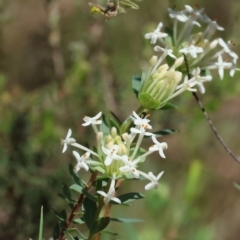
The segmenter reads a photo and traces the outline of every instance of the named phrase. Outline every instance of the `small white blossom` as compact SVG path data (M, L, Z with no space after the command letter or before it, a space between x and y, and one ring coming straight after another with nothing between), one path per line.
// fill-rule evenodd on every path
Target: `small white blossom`
M72 130L70 129L69 128L67 135L65 139L62 139L61 143L63 146L64 144L62 153L64 153L67 149L67 145L69 145L76 142L77 141L73 138L70 138L72 134Z
M153 188L158 188L159 184L158 182L162 175L163 175L164 171L160 172L157 176L154 176L152 172L149 172L147 176L147 178L152 182L148 183L145 187L145 190L149 190Z
M148 125L143 125L139 128L141 129L136 128L132 128L130 129L131 133L135 134L139 134L148 136L152 136L153 134L149 132L146 132L147 126Z
M218 62L215 63L215 65L218 69L218 72L221 79L222 80L224 76L224 69L229 68L231 67L232 63L228 62L224 62L221 55L219 55L218 58Z
M131 161L128 156L124 155L123 157L122 155L122 161L124 162L125 166L119 168L120 171L123 172L130 172L134 177L135 178L139 178L139 173L137 169L137 164L139 163L140 159L138 159Z
M155 151L159 151L159 155L163 158L165 158L165 156L163 150L167 149L168 146L166 142L161 142L163 143L158 142L155 136L153 134L152 139L152 140L155 144L149 148L150 153L151 152Z
M133 116L130 116L136 126L146 126L147 129L152 129L151 125L147 124L151 121L145 117L146 118L141 118L137 113L133 111Z
M116 202L120 204L121 204L121 200L116 197L114 197L115 193L115 189L114 188L110 188L108 192L108 193L103 192L105 191L98 191L96 192L104 197L104 201L105 205L109 205L108 204L111 200Z
M116 197L114 197L115 195L115 174L114 172L113 178L111 182L110 187L108 193L106 193L103 191L98 191L96 192L104 197L104 202L106 206L111 200L116 202L120 204L121 204L121 200Z
M145 38L147 39L151 39L151 44L155 44L159 38L160 39L164 38L169 35L166 33L161 32L162 27L163 25L161 21L158 26L153 32L145 34Z
M210 81L212 80L212 76L211 75L205 76L200 76L200 72L201 72L200 68L197 68L192 71L193 78L190 80L195 81L195 84L198 85L200 93L204 94L205 93L205 89L203 85L203 82Z
M188 19L188 18L183 11L176 11L170 8L167 9L170 17L173 18L174 18L182 22L186 22Z
M119 160L121 159L120 156L117 155L117 154L119 147L118 145L113 145L111 149L110 150L106 148L103 146L102 145L102 150L106 156L104 163L107 167L108 166L111 164L113 160Z
M86 170L84 171L88 171L89 170L89 166L87 164L86 160L89 158L90 154L91 153L87 152L81 156L80 156L78 152L74 151L73 150L73 154L77 161L77 163L75 167L74 168L75 172L77 172L82 168Z
M204 48L195 46L192 44L188 46L184 48L183 48L180 50L178 51L185 54L190 54L193 58L197 58L197 53L202 53L203 51L203 49Z
M159 51L166 52L168 56L169 56L174 59L178 59L177 58L173 53L173 50L171 49L166 48L162 48L159 46L155 46L154 49L154 51Z
M99 112L97 115L91 118L91 117L86 116L82 119L86 122L81 125L83 126L87 126L92 124L93 125L101 124L102 122L102 120L100 120L102 113L103 112Z

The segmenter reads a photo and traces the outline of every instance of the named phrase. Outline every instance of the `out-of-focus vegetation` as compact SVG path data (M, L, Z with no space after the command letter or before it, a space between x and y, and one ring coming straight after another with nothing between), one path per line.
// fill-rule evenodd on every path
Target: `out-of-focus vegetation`
M70 185L72 181L68 172L69 163L76 164L69 152L62 155L60 141L71 127L78 142L83 144L92 139L91 131L81 127L83 115L94 115L100 111L111 110L123 119L139 106L131 89L131 75L141 72L141 68L153 54L152 46L144 38L144 33L155 28L160 20L170 25L166 9L177 3L177 7L181 8L186 4L194 4L194 1L143 1L139 3L140 10L128 10L128 14L121 14L107 22L102 15L90 15L90 8L87 1L75 0L35 0L1 1L0 1L0 193L1 198L0 211L0 239L5 240L37 239L41 206L44 205L44 235L46 239L52 236L52 230L57 220L50 209L62 209L64 202L56 194L61 191L62 181ZM240 182L240 167L223 149L215 138L201 112L191 95L187 93L175 100L180 109L155 112L152 117L155 127L179 129L179 133L163 138L169 144L166 161L157 157L149 162L149 170L156 169L165 171L161 187L155 191L148 192L145 199L137 202L130 208L119 207L114 210L114 215L143 218L145 222L132 225L110 224L110 228L119 232L121 239L208 240L240 240L239 224L240 192L233 186L233 182ZM227 77L221 82L216 74L215 79L206 86L207 92L201 98L210 114L219 132L234 152L239 153L240 111L240 75L238 71L233 79ZM212 18L217 17L220 25L224 27L223 38L236 40L236 52L240 53L239 42L240 36L239 1L214 1L204 1L198 2ZM122 189L143 190L143 185L125 182Z

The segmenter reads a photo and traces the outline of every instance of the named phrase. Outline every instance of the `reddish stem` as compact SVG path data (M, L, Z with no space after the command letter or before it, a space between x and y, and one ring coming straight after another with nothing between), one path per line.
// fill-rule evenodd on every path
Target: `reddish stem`
M65 228L62 229L58 238L56 239L58 240L62 240L64 236L66 230L68 229L72 222L75 216L75 214L79 209L82 205L84 199L84 195L82 194L81 194L77 203L73 209L66 223L66 224ZM91 177L86 187L85 188L86 191L88 191L91 187L98 173L96 170L91 176Z

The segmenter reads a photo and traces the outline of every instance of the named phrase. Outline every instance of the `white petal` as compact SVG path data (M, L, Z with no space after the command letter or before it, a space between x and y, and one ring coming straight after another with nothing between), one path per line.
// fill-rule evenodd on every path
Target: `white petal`
M108 166L112 163L113 159L111 158L113 157L107 156L104 162L105 165Z
M155 185L153 182L148 183L145 187L145 190L149 190L153 188Z
M81 161L81 158L78 152L74 151L72 152L77 161Z
M121 204L121 200L115 197L112 197L111 200L116 202L120 204Z
M72 134L72 130L70 129L69 128L66 138L67 140Z
M67 143L65 142L64 144L62 153L64 153L67 149Z
M103 191L99 191L101 190L97 191L97 193L105 197L107 197L107 194Z

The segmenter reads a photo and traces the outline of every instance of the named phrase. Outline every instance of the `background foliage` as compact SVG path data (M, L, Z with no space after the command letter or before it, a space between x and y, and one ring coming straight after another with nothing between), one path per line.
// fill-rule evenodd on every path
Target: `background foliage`
M56 194L61 191L62 182L72 183L68 171L69 162L75 165L75 161L69 152L63 155L59 139L65 137L67 130L71 127L78 142L83 144L93 138L91 129L81 128L83 115L94 115L101 110L110 109L123 119L139 106L131 90L131 75L139 73L153 53L152 47L144 38L144 33L155 28L160 20L169 25L166 9L177 3L177 8L181 8L186 4L194 4L194 1L165 1L153 0L140 2L140 11L131 10L106 22L101 15L90 15L88 1L72 0L51 1L37 0L1 1L0 0L0 194L1 198L0 211L0 240L37 238L41 206L44 205L44 235L46 239L52 236L52 226L57 222L50 208L62 209L64 202ZM145 219L145 223L129 224L110 224L110 228L119 232L122 239L130 239L199 240L235 240L240 239L239 224L240 192L233 186L233 182L240 182L240 166L231 159L215 138L191 94L186 93L175 100L180 109L153 113L152 118L156 128L171 128L178 129L180 133L162 138L168 143L167 160L160 159L157 155L149 163L148 170L165 171L161 186L158 190L148 192L145 199L134 203L130 209L116 208L113 215ZM201 97L219 132L234 152L239 153L240 86L239 77L237 72L233 80L227 76L222 82L217 77L206 86L207 93ZM224 27L223 37L237 41L236 52L240 53L239 43L240 35L239 2L234 0L224 1L203 1L198 2L211 18L217 18L220 25ZM124 182L122 191L132 190L143 191L143 184Z

